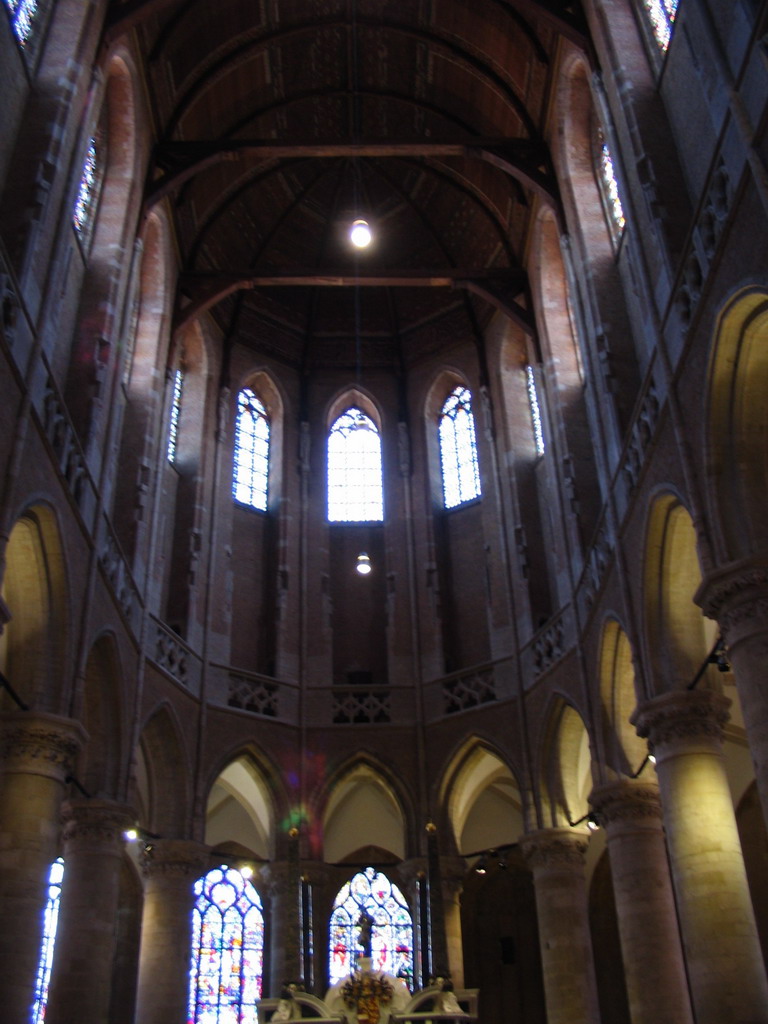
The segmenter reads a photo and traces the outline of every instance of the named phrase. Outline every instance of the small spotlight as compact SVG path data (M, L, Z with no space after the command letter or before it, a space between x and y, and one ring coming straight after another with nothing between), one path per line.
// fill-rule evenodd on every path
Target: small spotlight
M253 868L249 865L245 865L241 866L240 871L242 877L246 879L250 879L253 875Z
M477 863L475 867L475 871L477 874L484 875L487 873L486 861L486 857L483 855Z
M587 819L587 826L589 830L594 831L599 830L600 826L598 820L594 816L590 815Z
M135 828L131 828L124 831L124 837L127 841L131 842L135 842L138 838L138 832Z
M648 759L650 763L655 765L657 763L657 759L655 755L653 754L649 754Z
M361 552L357 558L356 569L358 573L364 576L369 574L372 570L372 568L369 556L365 552Z
M352 243L356 248L366 248L372 242L372 231L366 219L358 218L353 223L351 227L349 236Z

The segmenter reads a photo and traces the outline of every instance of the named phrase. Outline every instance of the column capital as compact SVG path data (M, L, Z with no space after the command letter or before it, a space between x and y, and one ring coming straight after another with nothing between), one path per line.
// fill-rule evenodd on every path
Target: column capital
M63 784L73 768L78 754L87 741L88 735L79 721L52 714L36 712L12 711L0 716L0 769L5 773L18 773L44 776Z
M544 829L526 834L521 840L521 848L526 861L532 869L543 868L554 868L583 869L589 836L586 832L568 827Z
M146 879L174 880L184 882L197 879L210 864L210 848L193 840L175 839L159 839L147 844L141 856L142 873Z
M660 759L668 753L677 752L702 743L711 748L713 743L719 746L723 740L723 729L729 718L730 699L711 690L697 689L668 692L639 705L630 719L635 726L639 736L648 739L649 750Z
M66 801L62 806L63 830L63 840L66 846L83 845L111 853L121 849L125 841L124 832L135 822L135 811L127 805L109 800L86 798Z
M698 590L695 599L706 615L718 622L727 645L732 646L741 639L759 630L768 630L768 565L752 560L731 565L709 574Z
M618 827L633 825L660 827L662 822L663 814L658 785L652 782L628 779L593 788L589 800L599 823L610 832Z

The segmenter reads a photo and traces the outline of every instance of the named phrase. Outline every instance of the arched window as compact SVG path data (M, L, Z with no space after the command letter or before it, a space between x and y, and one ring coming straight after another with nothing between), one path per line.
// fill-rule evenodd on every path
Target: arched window
M597 130L596 159L601 195L610 232L614 242L618 241L626 223L613 161L610 150L601 130Z
M480 496L481 492L474 421L471 405L471 392L463 386L457 386L450 394L442 407L438 429L445 508L452 508Z
M389 881L386 875L372 867L367 867L342 886L335 899L330 921L329 970L330 984L335 984L351 972L354 966L353 954L357 949L357 922L363 910L373 919L371 938L372 968L381 971L404 979L409 988L413 988L413 929L412 920L406 901L398 887Z
M270 431L270 423L265 407L250 388L243 388L239 394L235 433L233 493L236 501L263 511L267 510Z
M36 31L40 21L41 5L37 0L5 0L6 6L10 14L11 24L15 35L21 47L27 47Z
M174 374L169 426L167 454L168 461L175 462L178 444L178 438L184 382L184 373L179 367Z
M370 522L383 520L383 499L381 445L379 433L373 421L358 408L352 406L336 419L331 428L328 441L328 519L332 522Z
M644 6L656 40L662 52L667 52L671 39L678 6L678 0L643 0Z
M251 883L238 870L223 865L210 871L196 882L194 891L196 898L192 918L192 945L188 1018L189 1024L229 1024L236 1021L257 1021L257 1002L261 998L264 937L264 921L260 897Z
M105 157L105 133L100 131L90 140L86 153L73 212L73 224L84 250L88 250L93 233L104 176L106 162Z
M44 914L43 936L35 986L35 995L32 1012L32 1024L42 1024L45 1015L58 920L62 879L64 871L64 863L62 858L58 858L51 866L48 882L48 896Z

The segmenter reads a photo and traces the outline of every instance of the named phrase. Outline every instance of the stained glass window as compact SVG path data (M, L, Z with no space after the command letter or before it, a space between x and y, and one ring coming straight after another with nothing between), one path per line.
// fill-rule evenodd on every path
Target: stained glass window
M607 216L612 235L615 241L619 237L626 223L613 161L609 148L601 132L598 132L598 166L600 183Z
M533 368L528 364L526 371L527 388L531 414L532 427L537 455L542 456L545 452L545 447L540 410Z
M263 511L267 509L270 425L265 407L250 388L246 388L240 391L238 398L238 408L235 433L233 494L237 501Z
M381 446L379 433L373 421L358 408L351 407L338 418L331 427L328 442L328 518L330 522L379 521L383 520L383 498Z
M257 1002L261 998L264 937L264 921L260 897L251 883L239 870L223 865L210 871L195 883L196 900L193 911L188 1024L257 1024Z
M11 16L11 22L14 33L22 47L26 47L30 41L37 24L40 6L36 0L4 0Z
M670 43L678 7L678 0L644 0L645 9L658 44L662 52L666 52Z
M367 867L343 886L335 899L330 921L329 974L331 985L335 984L351 972L361 948L357 946L358 931L357 923L362 911L366 911L373 920L371 935L372 968L404 979L409 988L413 989L413 931L412 920L406 901L398 887L389 881L386 875L372 867Z
M45 1020L45 1016L58 920L62 879L64 871L64 860L60 857L51 866L48 882L48 895L44 913L43 937L35 986L35 997L32 1012L32 1024L40 1024Z
M480 496L481 492L474 421L471 405L471 393L466 387L458 386L453 390L444 403L439 420L439 440L445 508L451 508Z
M83 167L73 212L73 225L83 247L88 248L94 227L104 173L104 143L103 132L90 139Z
M172 400L168 439L167 457L170 462L174 462L176 457L184 380L183 370L177 369L174 375Z

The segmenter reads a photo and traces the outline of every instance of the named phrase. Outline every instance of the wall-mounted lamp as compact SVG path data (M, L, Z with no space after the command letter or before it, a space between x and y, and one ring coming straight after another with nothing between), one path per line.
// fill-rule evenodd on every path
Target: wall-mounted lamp
M367 553L362 552L357 556L356 571L361 575L366 576L372 571L372 567L370 559Z
M594 813L590 811L575 821L572 821L569 816L568 822L571 827L575 827L584 822L587 824L587 828L591 831L596 831L601 827L598 819Z

